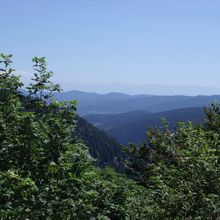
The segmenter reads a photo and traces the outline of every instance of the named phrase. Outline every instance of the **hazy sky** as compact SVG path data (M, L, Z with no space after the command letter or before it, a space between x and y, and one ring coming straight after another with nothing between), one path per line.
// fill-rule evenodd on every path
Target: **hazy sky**
M55 80L63 83L110 83L143 84L184 85L191 85L215 87L220 87L220 0L214 0L95 0L0 0L1 18L0 48L1 52L14 54L15 66L25 77L31 72L31 57L36 56L46 56L48 63L48 67L56 73Z

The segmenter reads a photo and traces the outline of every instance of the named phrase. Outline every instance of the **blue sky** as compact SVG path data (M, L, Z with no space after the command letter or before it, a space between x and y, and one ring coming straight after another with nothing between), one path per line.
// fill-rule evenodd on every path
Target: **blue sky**
M48 63L48 68L56 73L54 80L64 85L75 83L120 83L134 85L152 84L169 85L188 85L214 87L220 87L220 0L214 0L36 0L0 0L1 18L0 51L14 54L15 66L26 78L31 72L31 58L35 56L46 56Z

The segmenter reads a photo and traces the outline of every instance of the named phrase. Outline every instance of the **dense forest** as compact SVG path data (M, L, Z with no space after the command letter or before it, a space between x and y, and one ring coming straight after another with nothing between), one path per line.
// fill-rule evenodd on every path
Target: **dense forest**
M124 172L124 159L125 155L122 151L122 146L104 132L98 129L81 117L77 116L76 119L76 127L73 133L73 137L74 137L74 135L77 140L81 140L87 146L92 157L96 159L96 164L100 167L109 166L113 167L116 171L120 172Z
M167 121L163 121L163 129L159 130L155 128L148 130L147 141L139 145L132 145L123 152L127 154L125 163L128 175L119 174L109 167L99 168L89 152L86 139L95 145L94 150L103 147L108 148L104 141L97 143L91 132L95 132L88 124L86 129L77 129L77 123L86 123L76 116L76 101L59 102L54 98L54 94L61 91L60 86L52 83L50 79L53 73L47 70L45 58L33 58L34 73L32 83L25 89L28 93L25 98L20 92L24 85L19 77L15 75L12 66L12 56L1 54L0 59L0 192L0 219L55 219L104 220L111 219L115 220L164 219L220 219L220 105L214 104L205 110L205 121L201 124L194 124L190 122L178 123L176 131L169 130ZM118 156L117 160L125 158L122 156ZM99 151L90 151L94 155ZM109 138L103 134L102 139ZM120 149L116 147L113 151Z

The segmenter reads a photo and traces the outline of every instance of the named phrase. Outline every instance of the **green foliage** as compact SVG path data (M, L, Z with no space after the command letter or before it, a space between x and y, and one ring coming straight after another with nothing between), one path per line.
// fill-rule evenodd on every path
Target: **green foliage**
M1 64L0 71L0 89L4 91L5 93L5 90L10 90L10 92L18 91L16 90L23 85L20 81L18 77L13 74L14 70L15 69L11 68L12 61L11 59L12 55L5 55L1 53L0 54L0 66Z
M14 171L10 170L5 172L0 171L0 188L1 192L0 201L0 213L1 219L26 219L29 217L34 217L34 213L32 209L32 208L35 204L35 193L37 192L37 188L35 184L30 178L26 178L22 177Z
M53 93L60 90L58 85L53 85L50 81L53 72L47 72L45 58L33 58L35 72L33 82L28 88L29 96L25 97L18 92L22 85L19 77L13 75L13 70L10 66L12 62L11 55L7 56L0 54L2 67L0 71L0 161L0 215L1 219L77 219L81 220L94 219L139 219L139 215L144 215L140 210L140 204L144 203L144 188L137 186L133 181L128 181L122 176L115 174L111 169L100 170L93 165L93 159L90 155L87 148L76 139L72 138L76 122L75 119L76 102L59 102L53 99Z
M170 132L166 126L162 132L156 129L152 129L148 131L148 142L138 147L132 146L130 152L131 160L130 162L131 170L141 184L147 188L149 193L149 198L152 202L154 208L152 218L157 219L220 219L220 169L219 156L220 136L219 131L220 109L218 105L214 105L206 110L207 115L205 125L193 125L189 122L185 123L179 123L176 132Z
M30 95L33 95L41 100L45 100L49 99L53 97L53 92L60 92L61 90L60 85L56 84L53 84L50 80L50 79L53 75L53 72L51 71L47 71L46 62L46 61L45 57L37 58L39 57L34 57L32 60L34 64L33 67L35 72L34 74L34 78L31 79L35 82L30 84L30 87L27 87L28 91Z
M78 116L77 117L77 125L75 130L72 135L75 135L77 139L81 139L89 148L89 151L92 156L96 159L96 164L100 167L110 166L114 168L116 171L121 172L121 173L125 171L124 162L124 154L122 153L122 149L121 145L117 143L114 139L110 137L104 132L100 130L99 130L84 119Z

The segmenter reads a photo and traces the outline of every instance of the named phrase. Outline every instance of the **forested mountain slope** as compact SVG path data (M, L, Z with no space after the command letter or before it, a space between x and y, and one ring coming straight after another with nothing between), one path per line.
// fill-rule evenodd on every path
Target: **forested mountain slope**
M126 113L115 115L89 115L85 116L86 119L99 128L104 130L108 134L113 137L122 144L127 144L131 142L134 143L140 143L144 141L146 137L146 132L149 128L156 127L161 127L161 118L166 118L168 121L171 129L174 129L177 124L177 122L182 121L203 122L204 113L203 108L197 107L199 108L188 108L169 111L162 112L158 113L138 112L134 112Z
M121 150L121 146L112 138L108 136L105 132L98 129L84 119L78 116L77 119L77 125L74 134L77 138L82 140L84 144L89 147L89 151L92 157L93 157L97 160L96 164L101 167L108 165L114 168L119 172L124 170L124 163L123 165L124 156Z

